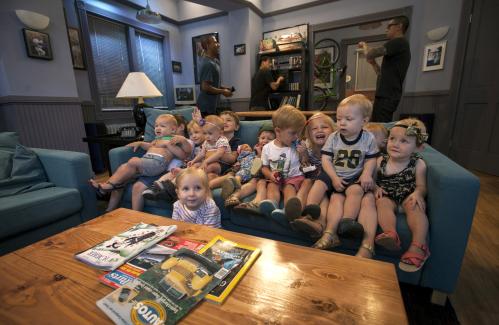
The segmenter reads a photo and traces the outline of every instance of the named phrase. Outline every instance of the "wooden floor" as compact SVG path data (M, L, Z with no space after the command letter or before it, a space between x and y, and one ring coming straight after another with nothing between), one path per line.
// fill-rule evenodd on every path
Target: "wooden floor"
M464 325L487 324L499 324L499 306L498 302L499 296L499 177L489 175L478 172L472 172L480 178L481 189L467 248L461 271L460 277L456 291L449 297L455 310L460 323ZM99 181L107 181L108 173L96 175Z
M473 173L480 178L481 188L471 232L456 292L451 295L450 299L461 324L465 325L472 324L499 324L499 307L498 303L499 295L499 177L489 175L477 172Z

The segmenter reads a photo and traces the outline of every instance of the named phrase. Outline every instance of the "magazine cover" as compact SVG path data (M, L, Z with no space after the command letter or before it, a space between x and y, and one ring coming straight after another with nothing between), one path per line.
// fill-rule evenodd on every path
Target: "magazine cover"
M173 324L178 321L211 290L217 285L226 274L226 270L222 269L218 264L197 253L185 248L181 248L165 261L152 267L130 283L114 291L97 302L97 306L117 324Z
M118 288L130 282L146 271L146 270L170 257L174 252L183 247L196 251L203 247L203 243L198 242L171 235L154 246L136 256L115 270L104 274L99 277L99 281L104 284L114 288Z
M254 247L243 245L227 240L221 236L216 236L207 244L200 251L201 254L214 261L224 268L230 271L220 284L211 291L205 298L218 303L222 303L261 253L260 249Z
M75 255L76 259L96 268L103 270L114 270L128 260L132 258L145 249L149 248L174 232L175 232L177 225L165 226L160 226L149 224L139 223L126 231L111 238L89 249Z

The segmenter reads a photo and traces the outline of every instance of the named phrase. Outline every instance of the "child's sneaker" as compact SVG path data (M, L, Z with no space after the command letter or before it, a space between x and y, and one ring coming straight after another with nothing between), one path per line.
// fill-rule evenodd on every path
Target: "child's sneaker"
M263 164L261 158L257 157L255 157L252 162L251 168L250 171L252 177L258 176L260 172Z
M160 181L154 181L152 185L142 192L143 197L148 200L152 200L154 201L158 200L166 195L163 185Z
M289 222L293 222L296 219L302 216L302 205L300 199L297 197L292 197L286 202L284 210L285 214L286 217Z
M270 218L273 211L277 209L277 206L275 202L267 199L268 200L263 200L260 202L260 206L259 206L261 214Z

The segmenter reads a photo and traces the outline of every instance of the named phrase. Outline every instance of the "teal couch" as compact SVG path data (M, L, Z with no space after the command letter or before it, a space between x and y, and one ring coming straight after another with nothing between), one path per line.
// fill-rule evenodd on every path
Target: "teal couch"
M428 188L427 202L430 225L429 233L431 257L419 272L411 273L404 273L397 268L399 280L405 282L431 288L446 293L450 293L454 291L459 274L471 226L479 190L479 181L476 177L430 146L426 146L422 154L428 166L427 178ZM213 191L214 198L222 212L222 224L224 229L287 242L310 246L313 242L308 236L292 231L285 220L273 220L256 216L236 214L224 208L219 189ZM258 131L262 121L242 121L240 130L237 134L242 143L255 144ZM134 154L129 148L122 147L111 150L110 159L113 171ZM164 202L158 202L146 201L145 211L162 216L171 216L173 206ZM402 252L406 250L411 241L411 235L405 218L399 218L397 229L403 245ZM400 258L400 254L394 254L377 247L375 258L397 264ZM354 254L360 243L343 240L343 245L334 250L350 254ZM148 111L148 131L146 128L146 138L150 138L152 130L150 124L160 111ZM130 187L123 202L123 206L130 207ZM185 109L179 112L188 117L191 109Z
M94 192L88 184L88 180L92 175L90 160L87 154L76 152L42 149L27 149L18 145L17 136L12 132L2 132L0 137L0 217L2 226L0 228L0 255L4 254L35 242L91 219L97 215L97 204Z

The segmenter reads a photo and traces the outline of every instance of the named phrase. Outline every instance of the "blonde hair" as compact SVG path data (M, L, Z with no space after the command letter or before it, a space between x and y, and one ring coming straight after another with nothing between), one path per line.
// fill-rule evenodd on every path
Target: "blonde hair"
M348 97L347 97L340 102L337 108L337 109L344 106L356 106L360 109L362 113L364 118L366 118L370 119L372 114L373 106L371 101L365 96L361 94L355 94Z
M379 133L383 135L386 139L388 136L388 131L386 127L382 124L380 123L376 123L370 122L365 125L365 129L373 133Z
M428 136L425 124L419 119L410 117L399 121L395 123L394 127L402 127L406 128L406 136L416 136L416 143L418 147L425 143L428 138Z
M291 105L283 105L277 110L272 114L272 121L275 128L285 129L290 128L296 130L302 129L306 125L306 120L304 114L298 109Z
M163 120L164 119L167 123L171 123L175 125L176 126L178 126L178 124L177 120L174 115L168 114L160 114L156 119L155 121Z
M331 117L321 112L319 112L314 114L310 117L306 123L306 126L303 132L303 138L309 140L310 140L311 136L310 135L310 127L311 121L318 119L324 119L329 126L331 127L333 133L337 128L338 127L336 125Z
M205 126L207 124L218 127L221 131L223 131L224 123L223 119L220 117L216 115L209 115L204 118L205 122Z
M191 132L192 129L197 126L198 127L201 129L201 126L194 120L192 120L187 124L186 129L189 132Z
M176 182L175 180L177 190L181 187L182 181L188 176L192 176L196 177L201 180L201 182L202 186L208 191L206 191L209 197L211 197L211 191L209 187L209 180L207 175L204 170L194 167L189 167L187 168L182 170L178 176L176 178Z

